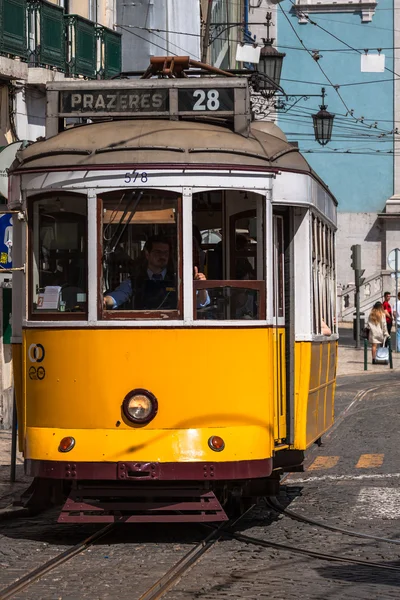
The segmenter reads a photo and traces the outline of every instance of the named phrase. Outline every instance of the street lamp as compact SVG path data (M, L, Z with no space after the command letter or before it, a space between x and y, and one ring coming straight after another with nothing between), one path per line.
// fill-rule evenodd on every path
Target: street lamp
M320 110L317 114L313 115L312 114L315 139L320 145L324 146L331 140L334 116L334 115L328 112L324 101L325 97L325 88L322 88L322 105L320 105Z
M272 97L280 86L280 80L283 60L286 55L285 53L278 52L273 46L274 38L269 38L269 30L272 18L272 13L268 12L266 16L267 38L263 38L264 46L261 48L260 59L257 70L256 86L255 89L265 97Z

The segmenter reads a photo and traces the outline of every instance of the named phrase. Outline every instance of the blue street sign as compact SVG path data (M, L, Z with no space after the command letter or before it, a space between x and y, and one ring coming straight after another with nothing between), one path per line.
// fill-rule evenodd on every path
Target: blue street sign
M12 267L12 241L13 237L12 216L9 214L0 215L0 273L2 268L8 269Z

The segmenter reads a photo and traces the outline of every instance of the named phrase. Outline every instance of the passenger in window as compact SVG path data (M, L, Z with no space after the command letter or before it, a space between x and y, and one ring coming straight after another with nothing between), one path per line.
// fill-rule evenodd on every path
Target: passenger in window
M145 262L139 266L129 279L122 282L115 290L104 297L104 307L108 309L115 309L130 301L132 310L177 310L177 302L176 274L172 264L170 241L166 238L156 236L148 239L144 248ZM200 290L198 294L198 307L206 306L210 301L206 290ZM194 279L202 280L206 279L203 273L199 273L195 267Z

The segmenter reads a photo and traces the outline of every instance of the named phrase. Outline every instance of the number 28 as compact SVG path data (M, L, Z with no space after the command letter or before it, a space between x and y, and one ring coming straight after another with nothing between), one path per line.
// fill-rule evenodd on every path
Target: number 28
M198 89L193 92L193 97L198 99L193 106L193 110L204 111L202 110L215 111L220 108L219 94L218 90L212 89L208 90L207 93L202 89Z

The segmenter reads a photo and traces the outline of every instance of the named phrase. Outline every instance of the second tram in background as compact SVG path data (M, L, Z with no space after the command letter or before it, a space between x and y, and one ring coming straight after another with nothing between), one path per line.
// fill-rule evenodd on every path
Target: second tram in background
M59 521L205 521L226 519L230 506L240 506L257 497L275 493L281 472L301 469L305 452L333 423L337 343L335 320L335 253L336 203L330 192L280 130L271 123L251 122L247 79L240 78L188 78L99 82L80 81L48 84L47 138L20 152L12 174L10 208L15 211L13 265L26 265L26 271L13 274L13 351L20 443L27 473L35 478L32 502L62 488L68 495ZM95 119L91 124L65 128L66 118Z

